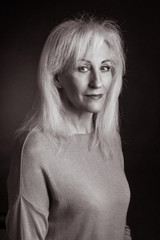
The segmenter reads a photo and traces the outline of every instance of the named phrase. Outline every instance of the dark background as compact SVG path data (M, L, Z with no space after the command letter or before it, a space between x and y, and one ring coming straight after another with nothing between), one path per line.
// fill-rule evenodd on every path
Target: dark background
M36 86L36 75L39 57L46 38L53 27L58 23L65 19L75 16L79 13L88 12L97 16L115 19L121 27L124 36L127 59L127 69L124 84L123 91L120 98L121 130L126 173L131 190L131 200L128 213L128 222L132 231L133 240L160 240L160 199L159 194L160 184L160 143L159 139L160 129L160 105L159 101L160 83L160 19L159 7L157 1L104 1L100 0L87 2L87 1L62 2L58 1L20 1L7 1L0 6L0 30L1 34L0 41L0 228L5 229L4 219L8 208L6 182L12 150L14 142L14 132L31 106L34 98Z

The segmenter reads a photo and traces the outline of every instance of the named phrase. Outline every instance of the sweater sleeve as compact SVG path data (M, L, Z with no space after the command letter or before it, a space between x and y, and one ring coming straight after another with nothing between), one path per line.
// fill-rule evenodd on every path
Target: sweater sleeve
M7 230L9 239L14 240L26 240L30 239L39 240L44 240L46 236L48 226L47 215L47 214L42 212L38 209L37 209L22 196L20 194L14 206L9 209L6 221L7 225Z
M126 224L125 231L124 240L132 240L131 235L130 227L127 225Z
M22 148L21 154L15 158L12 162L8 179L8 186L9 208L6 220L6 226L9 239L14 240L27 240L31 239L38 240L44 240L47 234L48 228L49 202L48 192L47 187L43 166L43 162L46 161L41 144L39 144L39 138L33 136L29 136L25 141Z

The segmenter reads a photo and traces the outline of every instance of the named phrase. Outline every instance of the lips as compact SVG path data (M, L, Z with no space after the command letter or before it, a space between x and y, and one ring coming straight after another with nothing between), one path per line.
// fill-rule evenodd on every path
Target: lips
M92 94L90 95L85 95L88 97L95 100L98 100L102 98L103 94Z

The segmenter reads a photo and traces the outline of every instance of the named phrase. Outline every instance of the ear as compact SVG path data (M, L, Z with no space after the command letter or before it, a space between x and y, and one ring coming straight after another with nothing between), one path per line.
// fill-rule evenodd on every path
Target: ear
M55 86L58 88L62 88L60 84L59 77L59 75L57 73L55 76Z

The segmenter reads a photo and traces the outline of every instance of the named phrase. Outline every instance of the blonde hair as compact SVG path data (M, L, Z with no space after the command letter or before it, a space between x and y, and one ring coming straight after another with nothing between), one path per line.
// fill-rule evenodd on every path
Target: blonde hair
M66 120L63 109L63 105L58 88L56 86L56 76L62 71L70 71L76 62L78 58L83 57L87 51L91 51L99 41L104 40L108 45L110 49L113 66L113 80L107 96L106 103L104 106L102 111L94 115L95 125L95 138L96 142L99 142L103 150L106 148L112 152L112 149L115 144L120 144L119 131L119 125L118 121L119 116L118 101L119 96L122 86L122 79L125 69L125 58L121 33L118 26L113 21L107 20L101 20L91 17L86 19L82 18L64 21L56 27L53 30L49 35L42 51L38 72L38 80L40 96L39 101L39 105L30 116L21 129L21 131L27 130L40 129L49 135L58 136L67 136L72 127L70 123Z

